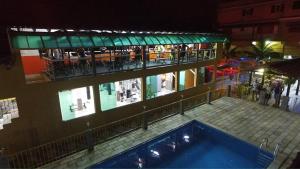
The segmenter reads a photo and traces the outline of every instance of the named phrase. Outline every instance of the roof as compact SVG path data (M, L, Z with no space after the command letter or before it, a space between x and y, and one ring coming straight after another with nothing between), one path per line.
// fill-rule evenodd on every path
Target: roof
M298 59L285 60L287 61L274 62L268 65L268 67L277 73L284 75L289 77L300 78L300 58L296 58Z
M99 47L108 47L131 46L154 45L188 44L207 43L216 43L220 42L223 43L226 39L224 35L218 34L194 33L172 32L135 32L117 31L85 30L76 31L72 30L62 30L46 29L39 29L39 31L36 29L28 29L21 31L18 29L12 28L10 32L10 40L12 48L17 49L29 49L52 48L73 48L84 47L88 48Z

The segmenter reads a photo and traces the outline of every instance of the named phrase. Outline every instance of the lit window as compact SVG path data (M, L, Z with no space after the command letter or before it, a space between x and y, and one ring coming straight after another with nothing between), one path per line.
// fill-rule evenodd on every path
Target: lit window
M17 105L16 98L7 98L9 99L4 99L0 100L0 130L3 129L5 124L7 124L11 123L11 120L19 117L19 113Z
M199 85L206 84L212 82L214 77L214 67L213 65L211 66L200 67L198 70L197 76L197 80Z
M180 71L179 83L180 87L179 85L179 90L181 91L191 88L195 87L196 85L195 76L196 78L196 70L194 69L190 69L186 70Z
M88 115L93 114L95 113L94 98L93 92L93 88L94 87L90 86L89 87L85 87L68 90L60 91L59 93L59 97L61 112L63 121L65 121L84 116Z
M175 73L168 73L164 74L156 75L152 76L148 76L146 79L146 95L147 99L155 98L156 97L166 95L175 92L175 90L176 78Z
M142 86L141 82L141 78L136 78L138 79L133 79L114 82L110 83L100 84L99 88L100 92L100 94L101 110L104 111L109 110L114 108L123 106L139 102L143 99L141 98L142 94L142 89L141 91Z

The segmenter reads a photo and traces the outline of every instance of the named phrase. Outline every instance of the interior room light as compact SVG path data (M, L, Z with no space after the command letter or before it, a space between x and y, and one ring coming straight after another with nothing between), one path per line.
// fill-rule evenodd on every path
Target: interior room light
M51 29L50 32L55 32L59 31L59 29Z
M123 34L124 34L128 33L125 31L120 32Z
M13 31L18 31L18 28L9 28Z
M73 32L75 30L71 29L67 29L68 32Z
M27 32L33 32L33 29L31 28L20 28L20 31Z
M34 31L39 32L48 32L48 29L37 29Z

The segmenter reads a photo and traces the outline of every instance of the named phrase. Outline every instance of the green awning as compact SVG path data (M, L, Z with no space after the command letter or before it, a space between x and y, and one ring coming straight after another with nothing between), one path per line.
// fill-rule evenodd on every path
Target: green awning
M160 45L161 44L158 39L154 36L144 36L144 41L145 39L146 44L151 45Z
M58 46L55 36L41 36L41 40L42 39L44 44L44 48L58 48Z
M70 48L71 46L67 37L68 36L59 36L58 38L57 36L57 41L59 49L60 48Z
M223 43L226 39L225 37L209 35L193 34L184 34L174 35L176 34L168 35L156 35L158 34L150 35L140 35L139 34L135 35L107 36L103 35L99 36L75 35L53 36L47 35L15 35L11 36L11 42L12 48L19 49L28 49L51 48L76 48L83 47L87 48L106 47L132 46L155 45L173 45L186 44L209 43Z

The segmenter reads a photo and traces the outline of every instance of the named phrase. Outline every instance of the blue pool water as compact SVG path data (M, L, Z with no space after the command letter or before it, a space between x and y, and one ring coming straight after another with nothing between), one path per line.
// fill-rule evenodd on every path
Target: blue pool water
M103 161L92 166L89 168L267 168L273 160L273 155L270 153L260 149L257 147L225 133L221 131L196 121L193 121L189 123L159 136L151 140Z

